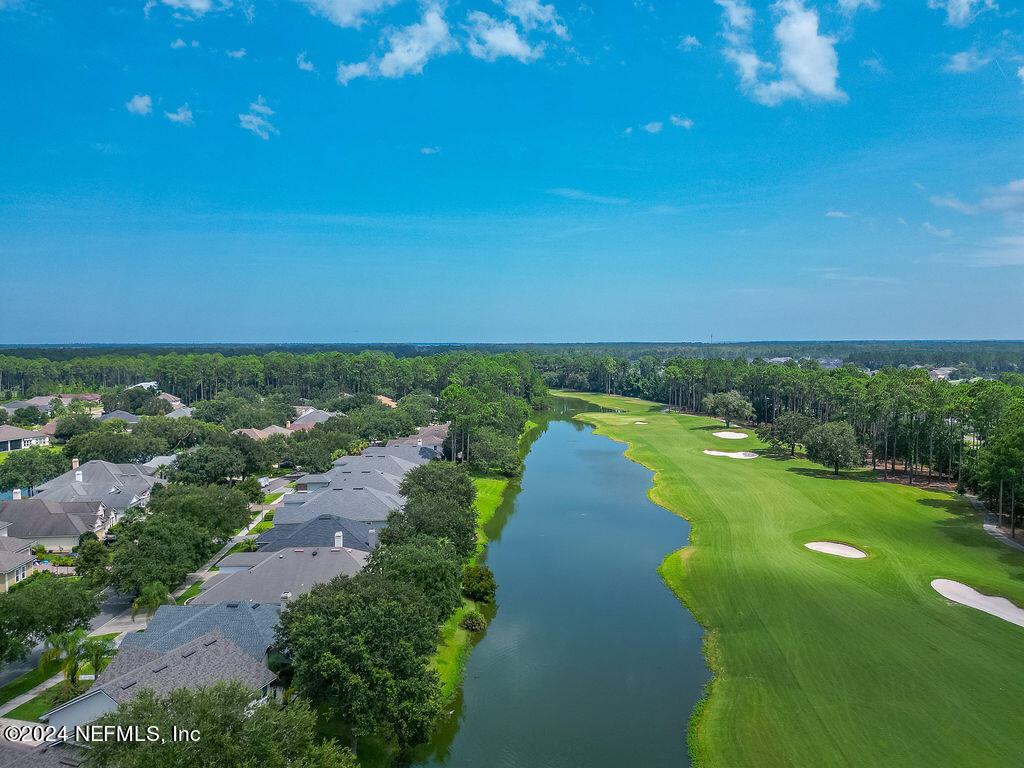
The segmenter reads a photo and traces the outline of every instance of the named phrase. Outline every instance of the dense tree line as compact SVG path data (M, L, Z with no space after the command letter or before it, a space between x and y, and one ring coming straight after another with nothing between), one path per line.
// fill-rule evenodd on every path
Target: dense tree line
M533 359L549 386L635 396L667 403L681 410L708 412L730 419L743 418L771 427L761 431L765 438L793 449L816 425L839 421L847 423L861 455L887 477L896 474L913 483L940 477L951 478L967 490L977 491L993 507L1020 512L1024 493L1024 375L1004 372L998 378L963 381L931 380L926 369L886 367L872 375L851 365L827 370L812 359L773 365L763 360L674 358L663 361L647 356L635 361L567 355ZM814 433L818 446L832 445L829 456L843 456L841 466L857 463L845 435L834 430Z

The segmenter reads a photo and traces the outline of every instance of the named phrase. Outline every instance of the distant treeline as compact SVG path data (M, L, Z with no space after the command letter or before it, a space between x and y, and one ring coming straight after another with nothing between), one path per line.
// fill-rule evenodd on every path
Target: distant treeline
M61 362L98 358L148 358L170 356L264 357L272 353L307 355L322 353L341 353L351 355L370 352L401 358L461 353L492 354L523 352L546 354L577 354L589 357L611 357L635 360L648 356L663 360L676 357L768 359L780 357L834 359L873 369L889 366L956 366L988 374L1009 371L1024 372L1024 341L766 341L711 344L663 342L594 343L432 344L203 344L0 346L0 356Z

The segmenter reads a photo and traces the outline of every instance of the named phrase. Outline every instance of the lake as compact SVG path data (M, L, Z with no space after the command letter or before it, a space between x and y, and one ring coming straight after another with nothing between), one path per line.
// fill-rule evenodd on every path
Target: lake
M542 425L527 457L518 492L511 491L487 530L492 539L485 557L498 582L497 607L487 631L469 657L462 693L430 744L419 750L413 764L423 766L534 768L689 765L684 729L709 675L701 653L702 630L655 571L666 555L688 543L688 523L647 499L653 473L623 457L625 445L592 433L592 428L569 420L582 401L558 400L566 409Z

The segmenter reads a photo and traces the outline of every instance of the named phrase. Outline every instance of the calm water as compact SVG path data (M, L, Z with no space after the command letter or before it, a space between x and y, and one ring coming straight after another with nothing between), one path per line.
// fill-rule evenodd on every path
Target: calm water
M647 500L652 473L622 456L625 445L592 434L592 429L560 418L550 422L527 456L520 492L495 516L487 560L499 584L497 613L468 661L463 692L455 710L416 765L517 768L688 765L685 725L709 675L701 654L702 631L655 572L665 555L687 543L688 523Z

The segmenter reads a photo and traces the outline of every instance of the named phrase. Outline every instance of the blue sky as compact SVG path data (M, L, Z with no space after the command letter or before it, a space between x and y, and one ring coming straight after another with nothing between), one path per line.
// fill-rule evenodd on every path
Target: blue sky
M0 109L0 264L8 289L2 343L193 341L532 341L865 338L1024 338L1024 17L1012 3L989 0L683 0L659 2L528 0L162 0L98 3L0 0Z

